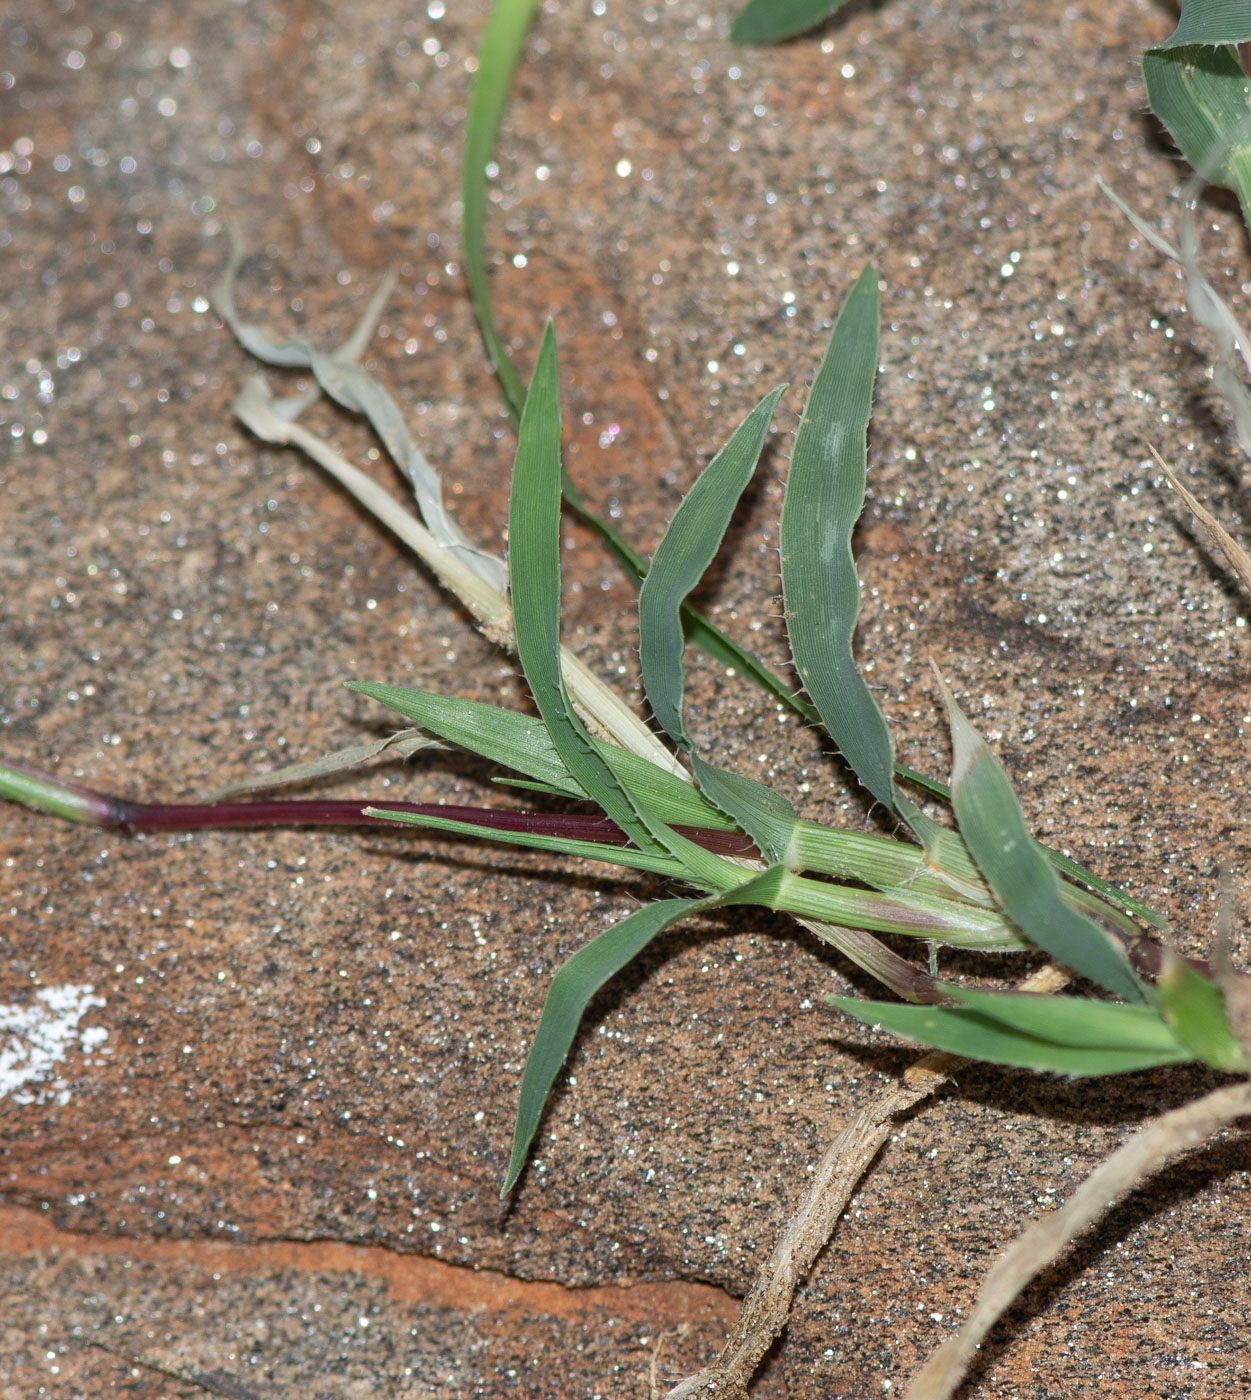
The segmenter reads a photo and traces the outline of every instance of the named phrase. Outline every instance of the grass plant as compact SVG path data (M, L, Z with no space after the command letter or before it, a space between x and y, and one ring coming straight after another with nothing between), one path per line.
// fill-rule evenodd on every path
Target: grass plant
M1140 907L1104 884L1094 891L1067 880L1032 838L1004 772L946 692L955 758L951 786L956 831L938 824L899 790L888 726L851 653L859 593L849 541L864 500L867 430L878 351L879 279L866 267L846 298L800 420L780 528L783 591L796 668L826 729L870 799L910 825L916 841L833 829L803 820L780 794L699 754L684 724L682 603L710 564L756 462L783 389L765 395L706 468L672 519L639 592L640 661L649 707L674 746L659 763L652 730L615 721L597 686L574 688L560 642L561 421L555 332L548 325L522 413L509 518L508 598L487 583L494 560L449 566L456 549L430 546L392 497L381 513L467 602L487 632L516 649L538 716L373 681L349 684L413 721L397 742L453 744L501 765L539 793L596 805L596 814L271 799L192 806L126 804L17 765L0 766L0 793L58 816L133 829L291 822L403 822L654 872L687 886L692 893L649 903L575 952L552 979L523 1077L504 1193L516 1185L548 1098L590 999L665 927L714 906L753 905L790 913L905 999L902 1003L837 999L849 1014L957 1055L1082 1077L1194 1060L1244 1075L1248 1055L1225 1010L1225 997L1243 998L1241 977L1188 963L1130 916ZM994 991L944 981L881 941L882 933L990 953L1034 947L1114 998L1048 994L1068 978L1057 970L1024 990ZM282 407L254 382L241 398L244 420L305 449L344 482L354 480L317 440L295 431L294 403ZM352 368L356 337L344 352L323 357L305 346L304 359L356 406L390 403ZM875 1110L830 1161L852 1190L860 1171L848 1172L847 1143L867 1152L890 1115ZM794 1226L816 1252L836 1217L813 1229L837 1197L827 1191L800 1208ZM760 1354L785 1317L775 1307L766 1326L758 1315L737 1353L740 1366ZM278 360L278 344L239 324L228 296L224 304L242 341ZM1202 1112L1247 1111L1251 1097L1224 1092ZM313 772L375 756L376 745L332 755ZM400 465L412 455L394 431L379 433ZM300 780L311 770L302 764L269 781ZM439 492L426 490L427 507L437 519ZM776 1271L762 1292L779 1295ZM918 1081L927 1093L941 1069ZM793 1280L795 1249L784 1250Z

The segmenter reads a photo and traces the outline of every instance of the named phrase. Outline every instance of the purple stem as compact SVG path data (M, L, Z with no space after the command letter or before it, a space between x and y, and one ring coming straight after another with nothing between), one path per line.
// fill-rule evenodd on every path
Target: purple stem
M455 805L413 803L387 800L271 799L209 803L137 803L70 782L20 763L0 763L0 774L21 775L31 780L25 792L10 789L6 795L38 810L86 824L127 833L208 829L319 826L398 828L401 824L364 813L367 806L467 823L488 830L501 830L623 846L630 844L627 835L608 818L589 814L547 813ZM920 1002L946 1001L935 982L880 944L885 961L875 975L901 995ZM679 825L673 829L708 850L723 855L757 859L760 854L749 838L740 832ZM1152 978L1161 974L1165 950L1146 933L1129 944L1128 953L1137 971ZM1204 977L1211 977L1210 964L1200 958L1186 959Z
M310 826L383 826L397 831L399 824L363 812L367 806L467 823L489 830L494 829L617 845L630 844L625 832L607 818L590 814L546 813L468 806L415 803L391 800L267 799L205 803L138 803L69 782L21 764L7 762L7 766L75 798L76 820L127 833L205 829ZM708 850L725 855L749 857L759 855L749 838L739 832L677 825L674 829Z

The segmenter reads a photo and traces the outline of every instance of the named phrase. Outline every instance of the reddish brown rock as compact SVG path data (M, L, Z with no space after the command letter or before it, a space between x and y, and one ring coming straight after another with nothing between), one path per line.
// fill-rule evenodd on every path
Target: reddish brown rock
M1093 190L1096 172L1155 218L1180 173L1144 111L1136 55L1169 26L1152 5L1003 5L979 11L890 0L772 51L730 48L730 9L681 4L560 8L541 14L507 122L491 224L501 325L527 371L544 315L558 320L571 468L589 497L649 549L699 467L768 386L789 378L777 442L702 599L734 634L783 665L775 527L791 427L839 301L866 259L883 270L885 327L863 546L862 656L908 763L941 772L946 751L926 661L934 656L1013 773L1037 830L1169 913L1188 949L1204 947L1214 921L1215 867L1246 868L1247 605L1205 555L1144 457L1150 437L1224 519L1238 523L1234 455L1173 277ZM1 1395L146 1394L110 1354L83 1349L99 1328L129 1353L248 1378L265 1327L264 1394L640 1394L659 1335L697 1322L661 1359L660 1383L710 1354L727 1313L651 1292L647 1306L564 1313L399 1289L368 1266L245 1253L221 1282L217 1251L323 1240L576 1287L705 1282L741 1294L825 1140L909 1053L822 1010L824 994L865 982L782 920L739 915L673 931L596 1001L513 1204L497 1202L520 1070L548 977L563 956L660 887L586 866L428 837L295 832L124 838L0 811L0 1004L25 1007L58 988L70 1016L47 1076L0 1101L0 1196L64 1233L8 1236ZM252 366L205 306L232 225L252 251L239 284L245 313L333 344L387 266L401 275L370 362L409 414L468 531L498 547L513 440L477 340L457 262L458 152L482 6L219 6L51 6L9 28L0 406L10 449L0 465L0 730L6 755L136 797L187 795L375 733L388 717L341 689L344 678L386 679L521 705L518 675L406 556L296 455L260 446L230 420L229 403ZM771 1377L793 1396L879 1396L948 1332L1000 1242L1060 1197L1144 1116L1207 1085L1197 1071L1073 1086L973 1069L888 1145L804 1295ZM1236 1134L1167 1174L1047 1277L995 1336L971 1394L1230 1396L1244 1380L1245 1138ZM768 777L811 814L861 825L865 809L809 733L692 657L691 724L723 760ZM568 638L603 670L634 683L629 586L572 522L566 555ZM446 757L334 790L478 801L489 771ZM1232 297L1246 271L1245 234L1219 195L1202 212L1213 276ZM359 425L322 406L306 417L359 461L371 448Z

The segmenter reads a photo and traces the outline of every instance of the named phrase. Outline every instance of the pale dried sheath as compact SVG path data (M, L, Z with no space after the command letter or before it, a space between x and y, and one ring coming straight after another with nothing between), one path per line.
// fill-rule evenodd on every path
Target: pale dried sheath
M272 397L264 380L258 376L248 379L232 408L238 418L257 436L267 442L297 446L321 466L425 563L439 580L467 607L485 636L506 649L514 650L511 608L503 594L467 560L462 552L439 541L421 522L378 483L297 422L289 421L273 410ZM568 648L562 648L562 672L571 696L595 730L608 739L689 780L687 772L635 714L625 700L590 671Z

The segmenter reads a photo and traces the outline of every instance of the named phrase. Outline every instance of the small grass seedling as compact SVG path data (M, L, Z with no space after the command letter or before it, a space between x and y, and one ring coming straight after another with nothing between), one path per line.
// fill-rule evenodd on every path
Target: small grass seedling
M954 1054L1078 1077L1195 1061L1243 1075L1251 1062L1225 1011L1223 988L1133 921L1150 913L1085 872L1086 888L1057 872L1058 860L1034 842L1006 775L944 689L955 753L950 795L958 829L943 828L900 790L888 726L851 653L860 596L850 536L862 508L880 316L877 273L866 267L847 297L799 421L779 531L782 581L794 666L829 736L870 796L908 826L916 841L839 830L804 820L780 793L701 756L685 728L682 605L709 566L755 466L783 388L773 390L750 412L684 498L648 568L639 595L639 659L648 705L674 749L658 750L655 734L567 668L560 637L561 421L555 332L547 327L521 417L509 516L508 595L495 584L502 562L471 549L448 520L436 548L405 527L488 631L516 649L538 716L380 682L352 681L350 687L397 710L414 725L397 742L441 741L503 766L538 793L598 807L598 813L504 813L416 806L309 803L309 819L410 823L660 874L691 892L646 905L575 952L552 979L523 1076L503 1193L516 1186L551 1090L591 997L667 927L705 909L747 904L789 913L904 999L904 1003L835 999L844 1011ZM264 800L184 808L126 805L11 764L0 769L0 794L71 819L136 828L301 820L300 804ZM941 980L881 941L884 934L988 953L1036 948L1114 999L973 988ZM399 411L354 366L359 336L344 354L306 357L350 406L366 409L398 463L411 465L413 452L385 416ZM241 412L269 438L279 432L305 449L317 443L254 382L241 397ZM1251 1106L1251 1090L1244 1084L1200 1102L1222 1122ZM220 300L245 344L262 345L253 328L240 328L228 294ZM425 513L438 521L441 499L427 482Z

